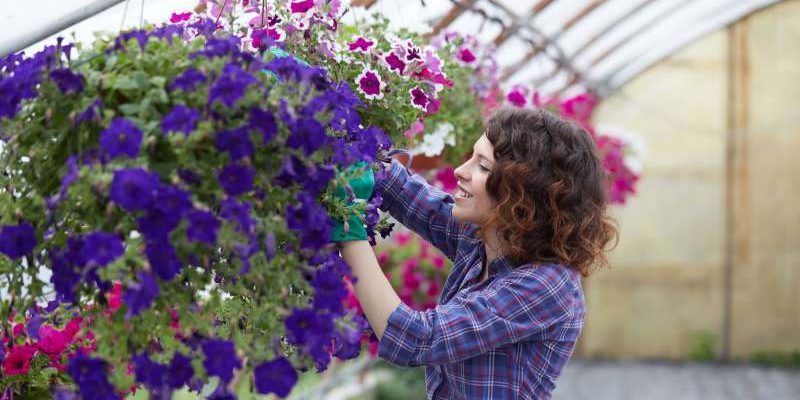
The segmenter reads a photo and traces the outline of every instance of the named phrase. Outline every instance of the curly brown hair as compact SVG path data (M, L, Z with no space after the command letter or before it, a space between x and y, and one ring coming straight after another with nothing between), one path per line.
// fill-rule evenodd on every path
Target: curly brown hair
M497 202L493 211L482 226L494 226L502 243L505 256L518 263L558 263L574 269L586 277L596 268L607 264L606 252L610 242L618 243L617 223L607 214L606 177L593 140L585 130L575 123L562 119L547 111L513 108L500 108L494 112L486 122L485 135L493 146L495 162L489 173L486 185L487 192Z

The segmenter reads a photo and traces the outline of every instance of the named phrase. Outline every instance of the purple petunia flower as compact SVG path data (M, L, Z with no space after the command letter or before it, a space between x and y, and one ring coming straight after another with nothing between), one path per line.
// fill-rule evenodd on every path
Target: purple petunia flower
M412 106L423 111L425 111L427 107L430 100L426 94L420 87L415 87L409 90L411 97Z
M124 32L115 39L115 43L114 50L119 50L126 46L128 41L131 39L135 39L138 41L141 51L144 52L146 46L149 40L148 33L144 30L131 30L133 31Z
M206 76L194 67L190 67L174 80L168 88L172 91L179 89L185 92L190 92L194 90L197 85L206 81Z
M245 127L241 127L217 133L215 143L218 150L226 152L229 154L231 160L237 160L251 155L254 151L254 147L247 128Z
M99 122L100 116L100 110L103 106L102 101L98 99L96 99L82 112L76 116L75 120L75 124L79 125L84 122L91 121Z
M304 13L314 7L314 0L302 0L298 2L291 2L290 8L292 13Z
M233 108L235 104L240 98L244 96L246 87L257 82L256 78L235 64L229 63L223 69L222 75L214 84L211 88L209 93L208 104L210 105L219 100L229 108Z
M62 302L71 303L75 301L75 287L80 282L81 276L72 264L68 263L62 253L56 250L50 250L49 254L52 272L50 280L57 294L57 299Z
M343 299L347 296L347 292L342 281L336 273L327 268L318 270L314 278L312 279L311 284L314 289L314 296L313 305L315 309L325 309L337 315L343 313Z
M74 382L78 385L80 391L81 397L85 399L114 400L118 398L113 387L110 383L106 374L107 368L107 363L101 359L93 358L86 356L79 352L78 355L70 359L67 369Z
M190 54L190 59L194 59L198 57L204 57L209 58L231 56L236 56L241 54L241 41L239 37L234 35L224 37L208 37L204 49L200 51Z
M288 360L283 357L279 357L274 360L262 363L254 369L254 373L256 389L258 393L263 394L275 393L278 397L286 397L297 382L298 378L297 372Z
M251 129L256 129L262 133L262 143L265 144L271 140L277 133L277 124L274 115L269 110L265 111L255 107L250 110L250 114L248 123Z
M190 358L176 351L167 370L167 382L171 388L178 389L189 383L194 374L194 370Z
M225 166L218 176L218 181L227 195L232 196L237 196L248 191L252 190L255 176L255 171L250 167L240 164L230 164Z
M83 241L83 245L81 248L81 259L85 264L103 267L112 262L124 253L124 246L121 240L117 234L98 231L84 236Z
M286 145L292 148L299 148L303 150L306 155L310 155L320 147L326 144L328 137L323 126L314 118L302 118L289 123L291 134L287 140Z
M194 210L189 213L187 217L189 224L187 231L187 238L192 241L202 242L214 246L217 241L217 235L220 223L214 214L210 212L201 210Z
M379 74L375 71L368 69L364 69L360 75L355 79L362 94L368 99L382 99L384 95L382 91L384 84L381 80Z
M242 368L241 362L236 355L235 348L233 342L225 340L210 339L205 341L202 345L202 349L205 356L204 358L203 365L209 375L217 376L225 383L230 382L233 376L233 370Z
M245 233L250 233L256 221L251 216L251 211L252 205L247 201L240 203L234 198L225 199L221 204L221 208L220 215L224 218L228 220L236 221L239 230Z
M159 185L159 179L156 174L148 172L141 168L134 168L130 169L115 170L110 190L110 199L129 212L145 209L154 201Z
M64 94L75 93L83 91L84 85L84 79L82 75L74 73L69 68L63 68L59 69L56 69L50 72L50 78L55 82L59 89Z
M178 257L174 248L168 241L162 240L154 242L148 242L146 246L145 252L152 270L163 280L168 281L174 278L180 271L182 267L182 263Z
M457 60L458 60L465 64L469 64L473 63L476 59L475 55L472 52L468 47L462 47L458 49L456 56Z
M106 154L113 158L123 155L134 158L139 154L141 143L143 138L143 134L133 122L125 118L117 117L111 123L107 129L103 130L100 134L100 147Z
M152 275L142 271L137 272L138 282L130 284L126 292L121 296L128 308L126 319L139 314L144 310L150 307L159 293L159 287L156 281ZM147 383L141 380L140 382ZM137 378L138 380L138 371Z
M200 114L197 110L180 105L178 105L167 115L161 120L161 129L163 133L176 132L181 132L188 136L195 128L200 118Z
M266 255L268 262L275 258L276 252L276 248L277 246L275 234L272 232L267 232L266 236L264 240L265 255Z
M325 209L315 202L313 196L305 191L297 195L299 205L287 205L286 218L288 227L298 233L300 237L301 247L311 250L317 250L323 247L329 242L331 226L331 221Z
M138 231L149 241L160 241L167 240L170 233L177 227L182 216L170 213L156 206L148 209L145 214L137 219Z
M370 48L374 46L376 42L374 40L364 37L359 37L354 41L348 44L349 51L353 51L363 53L367 53Z
M314 346L325 341L334 329L334 325L330 316L326 314L321 314L312 309L296 309L285 319L285 324L287 331L287 338L290 343L296 345L303 345Z
M335 343L336 343L334 356L342 360L347 360L356 358L359 355L361 346L361 331L355 329L345 328L343 332L335 332Z
M149 357L146 353L133 355L134 370L136 375L136 381L145 385L150 389L158 391L164 384L164 379L166 374L167 368L166 366L153 361Z
M168 184L159 184L156 194L155 203L155 208L161 210L177 219L182 218L192 207L192 203L190 197L190 193L178 187Z
M303 81L304 72L308 66L301 64L295 57L274 57L265 67L267 70L272 72L283 80L293 80L299 82Z
M26 222L23 222L17 225L9 225L3 226L0 230L0 252L12 259L18 259L30 253L35 247L37 243L35 231L32 225Z
M389 69L396 72L400 75L403 75L406 65L404 61L394 52L390 52L389 54L384 57L384 60L389 67Z

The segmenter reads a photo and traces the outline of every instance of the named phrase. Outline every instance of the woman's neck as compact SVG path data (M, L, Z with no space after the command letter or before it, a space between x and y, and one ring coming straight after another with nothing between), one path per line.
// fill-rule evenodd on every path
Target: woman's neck
M486 266L490 265L492 261L503 256L501 247L501 243L498 237L495 229L488 229L484 245L485 246L486 262Z

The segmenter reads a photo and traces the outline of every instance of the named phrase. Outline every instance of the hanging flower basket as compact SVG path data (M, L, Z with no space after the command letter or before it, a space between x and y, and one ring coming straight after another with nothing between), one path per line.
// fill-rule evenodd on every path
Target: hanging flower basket
M78 348L54 362L69 364L56 380L59 385L74 382L84 398L113 398L140 383L159 396L186 385L197 389L214 376L221 382L216 393L225 395L238 370L254 372L257 392L285 396L297 380L297 369L324 370L332 356L355 357L363 321L342 306L346 292L341 280L350 270L329 243L332 216L342 216L348 211L331 196L335 183L350 178L341 171L357 161L374 162L378 153L392 144L380 128L361 122L365 105L348 82L332 80L326 70L271 52L245 53L238 37L217 32L211 20L191 24L125 33L113 40L101 41L74 60L71 46L51 46L32 57L13 55L0 62L0 129L4 143L0 156L4 177L0 191L0 270L8 271L2 287L15 301L2 304L2 323L14 318L10 306L20 311L19 319L36 309L39 321L56 326L75 311L86 319L76 335L92 334L96 349ZM13 382L7 370L1 379L15 391L31 392L27 382ZM6 349L34 342L32 338L6 335ZM56 302L45 308L36 305L48 296L45 290L53 290ZM377 216L378 195L365 208ZM49 282L40 282L39 269L50 270ZM33 371L44 372L49 362L35 364ZM108 299L112 290L119 290L115 306ZM44 352L41 347L33 347L29 360Z

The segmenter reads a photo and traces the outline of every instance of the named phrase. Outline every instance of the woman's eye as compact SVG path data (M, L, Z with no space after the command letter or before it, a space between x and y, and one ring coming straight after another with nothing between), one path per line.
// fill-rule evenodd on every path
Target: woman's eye
M480 169L485 172L489 172L490 170L490 169L482 165L479 165Z

